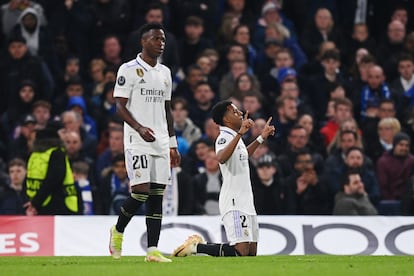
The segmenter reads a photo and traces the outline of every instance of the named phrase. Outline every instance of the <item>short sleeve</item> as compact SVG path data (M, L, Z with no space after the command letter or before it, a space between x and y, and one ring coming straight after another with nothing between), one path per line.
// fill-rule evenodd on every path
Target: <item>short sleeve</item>
M130 98L131 92L133 88L134 78L130 76L132 75L127 73L130 71L127 68L124 63L119 69L117 75L117 77L114 89L114 97Z
M228 145L233 138L233 136L229 134L223 133L218 136L216 141L215 143L215 147L216 153L217 153Z

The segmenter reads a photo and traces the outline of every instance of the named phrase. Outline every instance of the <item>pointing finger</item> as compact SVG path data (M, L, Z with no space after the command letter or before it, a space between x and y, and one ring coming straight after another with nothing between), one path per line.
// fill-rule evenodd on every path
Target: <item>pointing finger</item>
M269 125L272 119L272 115L271 117L268 118L270 119L268 119L266 124Z
M244 115L244 120L248 119L248 113L250 112L246 111Z

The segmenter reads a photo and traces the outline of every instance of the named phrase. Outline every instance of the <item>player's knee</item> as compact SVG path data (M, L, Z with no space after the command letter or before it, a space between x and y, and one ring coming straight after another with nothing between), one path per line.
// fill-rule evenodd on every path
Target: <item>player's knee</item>
M141 193L145 194L149 194L150 188L150 184L148 183L143 184L135 185L131 186L131 192L135 194L139 194Z
M238 256L249 256L250 251L249 244L245 243L239 243L241 244L236 244L234 247L236 251Z

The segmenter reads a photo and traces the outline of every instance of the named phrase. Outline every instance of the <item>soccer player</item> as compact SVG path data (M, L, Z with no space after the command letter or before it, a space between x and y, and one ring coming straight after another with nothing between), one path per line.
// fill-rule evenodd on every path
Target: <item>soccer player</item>
M147 211L146 218L148 250L144 261L151 262L171 262L171 260L163 256L157 248L161 229L162 211L162 202L165 185L170 184L170 166L174 167L179 165L180 156L177 150L177 142L174 132L170 103L171 99L172 83L170 70L165 66L157 62L165 46L165 35L162 25L155 23L149 23L141 26L140 41L142 45L142 51L135 59L121 65L118 71L114 94L116 100L117 112L124 121L124 147L126 166L131 187L131 194L124 202L116 225L112 226L110 233L110 251L113 258L117 259L121 258L123 232L133 216L141 205L146 202Z
M250 176L248 159L258 147L262 143L267 139L269 135L274 135L275 129L273 125L269 125L272 118L268 119L264 128L259 136L251 143L247 147L241 138L254 124L252 120L248 118L248 111L244 114L230 101L221 101L214 106L212 110L212 118L220 127L220 133L215 142L215 148L223 177L223 182L220 193L219 200L219 207L226 233L229 243L217 244L210 243L206 244L202 237L198 235L191 235L182 245L175 249L172 255L178 257L182 257L198 253L202 253L214 256L254 256L257 254L258 228L257 215L255 210L252 190Z

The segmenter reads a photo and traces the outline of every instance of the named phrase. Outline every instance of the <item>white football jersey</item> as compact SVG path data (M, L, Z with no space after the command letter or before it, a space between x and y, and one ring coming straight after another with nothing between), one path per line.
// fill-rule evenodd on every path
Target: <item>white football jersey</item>
M250 215L256 215L256 211L254 206L254 202L249 169L248 153L247 149L242 139L240 139L234 151L228 160L223 164L219 164L223 178L223 182L220 193L219 200L220 213L223 217L228 211L234 210L238 210ZM217 153L228 145L231 140L235 137L237 133L228 127L220 126L220 133L215 142L215 151Z
M114 90L114 97L120 97L129 99L126 106L138 123L153 130L155 135L155 142L147 142L132 128L126 123L124 123L124 147L138 149L146 153L155 155L169 153L169 136L165 108L165 101L171 101L172 85L171 73L168 67L158 63L153 67L145 62L138 53L137 58L121 65L118 71L116 83Z

